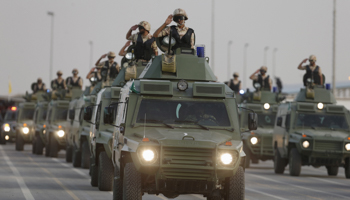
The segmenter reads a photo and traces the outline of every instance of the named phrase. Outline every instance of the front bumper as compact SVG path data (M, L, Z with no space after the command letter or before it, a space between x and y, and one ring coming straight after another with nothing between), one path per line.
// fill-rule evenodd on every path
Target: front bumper
M257 158L261 158L263 157L272 159L274 155L273 150L273 140L272 135L249 135L244 141L244 145L248 145L247 146L253 155ZM258 141L258 143L254 145L250 142L250 139L253 137L257 137Z

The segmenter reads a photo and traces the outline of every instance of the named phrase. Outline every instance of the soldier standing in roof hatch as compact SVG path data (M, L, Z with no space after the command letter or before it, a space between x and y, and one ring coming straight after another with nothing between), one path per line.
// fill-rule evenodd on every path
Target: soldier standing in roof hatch
M272 83L272 81L270 77L266 74L267 70L267 68L266 66L262 66L262 67L253 73L249 78L255 82L259 83L261 87L261 90L264 90L271 91Z
M62 73L63 75L62 71L58 71L57 74L57 78L51 81L51 87L53 90L60 89L66 89L66 85L64 79L63 77L62 79Z
M239 93L239 92L241 89L241 81L238 79L239 77L238 71L237 73L236 71L233 75L234 79L230 79L229 83L228 81L228 85L235 93Z
M34 94L35 93L39 91L46 91L46 87L44 83L43 83L41 78L38 78L36 83L32 84L32 89Z
M321 68L317 65L316 64L316 60L317 60L315 55L311 55L308 60L307 58L305 59L299 64L298 69L301 70L306 70L306 73L304 77L304 84L306 87L306 82L307 78L311 78L313 80L313 84L318 85L323 85L323 78ZM306 61L309 60L310 65L303 65L303 63L304 63L308 62Z
M78 75L78 71L77 69L73 69L72 71L73 77L68 77L66 80L66 85L68 85L74 87L80 87L81 90L82 88L83 82L81 77L79 76Z
M176 44L172 47L173 52L176 48L181 47L191 48L194 49L195 38L194 34L194 30L190 28L185 26L185 21L189 19L184 9L179 8L174 11L173 15L169 15L164 24L159 27L152 36L156 37L160 37L164 36L169 35L171 29L172 33L172 37L176 40ZM177 23L176 27L175 25L169 27L165 29L164 28L172 22L172 20Z
M102 55L96 63L96 67L102 67L101 71L102 83L103 86L110 86L110 82L114 80L114 78L116 78L120 70L120 67L118 63L114 61L114 59L116 56L117 55L113 52L111 51L107 54ZM108 57L108 60L101 62L102 59L106 57Z

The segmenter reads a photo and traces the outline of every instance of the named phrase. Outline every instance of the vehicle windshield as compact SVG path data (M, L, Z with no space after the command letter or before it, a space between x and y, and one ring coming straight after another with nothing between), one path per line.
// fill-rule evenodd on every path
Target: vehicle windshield
M4 120L7 121L15 121L17 117L17 113L19 112L15 111L12 111L8 110L6 113Z
M299 127L305 127L320 128L341 129L349 129L349 127L346 119L344 115L332 115L326 114L306 113L298 113L297 115L296 126Z
M66 108L58 108L56 111L54 120L56 121L60 121L68 119L67 118L68 109Z
M261 127L273 127L275 122L276 114L277 113L272 113L268 114L258 113L258 126Z
M230 122L228 116L225 104L222 102L203 102L199 101L163 100L147 99L143 99L141 103L136 121L138 123L151 123L164 124L164 123L177 125L184 124L197 124L207 126L230 126Z
M23 109L21 112L20 118L22 118L19 120L32 120L34 115L35 110L33 109Z

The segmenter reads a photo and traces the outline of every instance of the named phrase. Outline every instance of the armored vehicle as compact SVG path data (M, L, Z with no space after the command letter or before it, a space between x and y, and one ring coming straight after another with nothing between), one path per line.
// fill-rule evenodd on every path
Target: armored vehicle
M47 117L48 101L41 101L36 104L34 116L34 130L35 128L33 139L33 153L38 155L42 155L43 153L43 149L45 146L45 137L44 137L46 133L46 126L45 122Z
M74 99L69 102L69 106L67 118L67 122L65 128L64 126L64 130L66 135L66 158L66 162L72 162L73 148L73 133L75 130L76 132L79 127L79 120L78 122L74 121L75 119L75 109L77 105L77 99Z
M177 48L174 55L170 50L170 45L167 53L154 58L151 64L146 66L138 80L130 81L121 89L117 110L108 106L105 118L112 121L116 127L114 134L114 139L110 144L110 148L113 149L112 160L115 166L115 174L113 190L113 199L142 199L142 193L157 194L163 193L167 198L174 198L181 194L201 194L210 199L244 199L244 157L243 146L238 118L238 109L233 92L225 84L214 82L216 78L208 64L209 59L202 57L197 57L194 49ZM252 113L249 120L251 129L255 129L257 116ZM169 38L167 41L175 41Z
M1 127L0 134L0 144L6 144L7 141L14 141L16 137L16 132L15 128L16 126L16 122L18 111L16 106L11 106L6 112L3 123Z
M279 93L275 93L268 91L260 90L260 84L255 82L256 92L249 92L249 89L244 95L244 102L239 105L242 107L251 110L258 114L258 127L256 131L242 132L243 148L246 155L245 162L245 166L247 169L250 165L250 160L253 163L258 163L260 159L264 161L269 159L273 160L273 149L272 140L274 124L279 102L284 99ZM242 112L240 116L241 131L247 130L247 112Z
M339 167L344 167L346 178L350 178L350 132L349 127L350 115L343 105L337 105L334 97L330 90L320 87L308 86L300 90L294 102L283 103L279 106L275 124L273 139L274 151L274 167L275 173L279 174L283 173L286 165L289 164L289 172L291 176L299 176L301 171L301 166L306 165L310 165L316 167L325 166L329 176L337 176Z

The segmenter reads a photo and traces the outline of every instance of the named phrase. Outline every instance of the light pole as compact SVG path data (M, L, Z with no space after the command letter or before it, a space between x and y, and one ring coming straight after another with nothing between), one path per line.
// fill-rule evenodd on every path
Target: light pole
M214 35L215 31L214 33L215 26L214 28L215 22L214 24L215 20L214 21L215 14L215 10L214 5L215 7L214 0L212 0L212 11L211 28L211 59L210 57L211 63L211 67L214 74L215 74L214 65L215 65L214 60L215 54L215 50L214 45L215 47L214 38L215 38Z
M230 48L233 42L230 40L228 43L228 48L227 53L228 51L227 62L227 75L228 79L226 80L230 80L230 75L231 73L230 68L231 70L230 61L231 52L230 54Z
M264 49L264 66L268 65L267 64L267 51L269 48L267 45Z
M90 40L89 42L90 48L90 60L89 71L91 69L93 61L92 62L93 58L93 41Z
M54 24L54 12L50 11L47 13L50 17L51 15L51 35L50 50L50 67L49 82L53 81L52 80L52 76L53 64L53 40Z
M244 85L243 83L244 87L242 88L247 88L246 81L246 77L247 77L246 73L247 67L247 49L249 45L247 42L244 47L244 61L243 66L244 64L243 71L243 79Z
M333 13L333 55L332 66L333 64L332 71L332 91L335 97L337 95L336 92L336 85L335 80L336 74L335 76L336 68L336 0L333 0L333 4L334 8Z
M276 70L276 53L278 49L276 48L274 48L273 53L273 58L272 73L272 78L274 79L276 76L275 72Z

